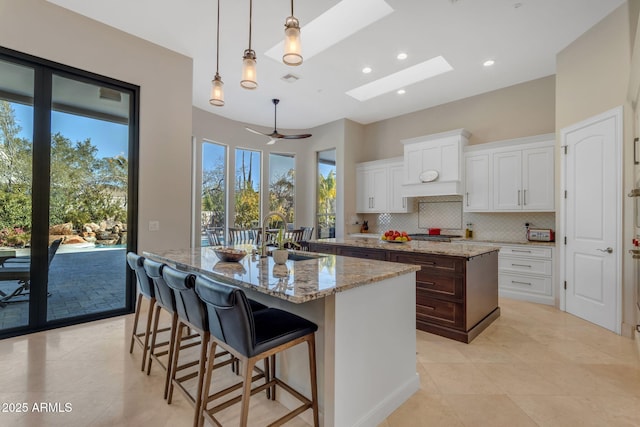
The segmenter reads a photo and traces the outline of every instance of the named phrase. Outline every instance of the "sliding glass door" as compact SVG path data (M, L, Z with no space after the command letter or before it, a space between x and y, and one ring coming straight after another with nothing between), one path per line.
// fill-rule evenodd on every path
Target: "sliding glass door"
M0 296L5 299L0 306L0 337L130 312L133 299L132 281L126 265L126 251L135 249L136 198L137 128L137 87L16 53L0 49L0 154L2 160L0 167L0 261L6 261L0 268Z

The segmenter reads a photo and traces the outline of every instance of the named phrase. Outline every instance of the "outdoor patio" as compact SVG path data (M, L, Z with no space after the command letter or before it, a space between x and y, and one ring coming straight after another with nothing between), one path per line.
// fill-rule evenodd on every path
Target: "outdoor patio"
M69 248L62 245L56 254L50 266L49 283L49 293L47 314L48 320L52 320L105 311L124 307L125 303L126 253L126 248L122 247L96 248ZM0 308L0 329L4 329L27 325L29 313L29 302L15 302ZM18 285L17 281L0 281L0 289L6 293L12 292ZM18 300L24 300L26 297L19 297Z

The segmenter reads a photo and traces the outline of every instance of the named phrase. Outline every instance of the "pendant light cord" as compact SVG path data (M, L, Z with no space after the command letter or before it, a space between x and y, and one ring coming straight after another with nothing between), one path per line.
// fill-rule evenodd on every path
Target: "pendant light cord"
M294 14L294 0L291 0L291 15L293 18Z
M218 75L219 67L219 37L220 17L220 0L218 0L217 7L217 29L216 50L216 75Z
M251 44L252 26L252 0L250 0L250 13L249 32L249 50L251 50Z

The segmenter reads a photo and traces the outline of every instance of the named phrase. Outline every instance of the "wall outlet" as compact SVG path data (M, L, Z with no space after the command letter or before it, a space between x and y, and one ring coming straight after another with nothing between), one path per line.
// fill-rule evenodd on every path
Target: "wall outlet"
M149 221L148 228L150 232L159 231L160 229L160 225L159 221L155 220L153 221Z

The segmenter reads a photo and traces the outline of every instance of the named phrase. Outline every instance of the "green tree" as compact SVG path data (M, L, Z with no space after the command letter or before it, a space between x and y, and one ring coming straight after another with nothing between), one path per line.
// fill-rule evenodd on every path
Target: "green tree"
M260 193L253 180L253 157L260 155L258 153L246 150L242 150L242 161L239 169L237 173L235 195L235 226L242 228L249 228L260 223ZM249 155L248 164L245 158L246 153Z
M322 214L319 221L323 228L329 228L335 226L335 211L336 189L336 184L335 171L331 170L326 177L319 173L318 186L318 212Z
M27 140L18 136L21 130L15 119L15 113L10 103L6 101L0 101L0 225L0 229L17 227L26 229L30 229L31 219L31 166L32 150L31 143Z
M295 218L294 207L294 199L295 195L294 191L295 173L294 169L290 169L286 174L274 178L270 184L269 189L269 205L270 211L276 211L282 214L286 219L288 223L293 223Z
M220 227L224 226L225 220L225 186L224 159L220 157L217 160L213 169L204 170L202 181L202 210L213 213L207 224L202 224L203 227Z

